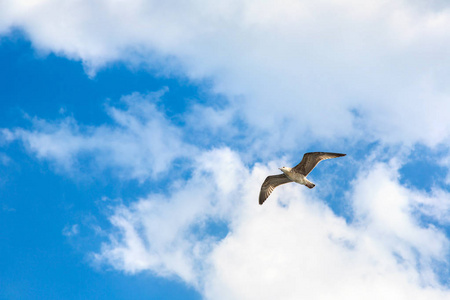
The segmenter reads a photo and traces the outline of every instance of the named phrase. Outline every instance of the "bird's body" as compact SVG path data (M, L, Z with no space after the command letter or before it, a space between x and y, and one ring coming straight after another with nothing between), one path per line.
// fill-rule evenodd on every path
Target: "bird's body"
M278 175L268 176L264 182L261 188L259 199L259 203L263 204L264 202L269 196L276 186L290 182L295 182L306 186L311 189L314 188L315 184L308 180L306 177L319 162L326 159L334 158L339 157L347 155L345 154L325 152L311 152L309 153L305 153L301 162L296 166L292 168L284 167L279 169L284 173Z
M285 168L280 168L280 169L284 174L287 178L294 182L304 185L310 188L312 188L316 185L307 179L305 175L292 171L292 168L288 168L284 167Z

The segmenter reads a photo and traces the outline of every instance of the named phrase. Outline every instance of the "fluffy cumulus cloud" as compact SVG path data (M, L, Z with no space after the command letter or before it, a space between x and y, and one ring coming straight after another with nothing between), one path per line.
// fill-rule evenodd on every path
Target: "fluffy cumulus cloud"
M248 124L277 141L289 141L291 136L307 135L310 140L347 138L378 139L384 142L424 143L431 146L448 141L450 122L445 113L450 108L448 84L450 62L447 54L450 49L450 7L442 2L396 0L390 1L365 0L365 5L350 0L332 1L243 1L225 0L212 2L199 0L183 1L98 1L3 1L0 10L0 31L5 33L14 28L22 29L37 48L82 60L91 72L109 62L120 61L136 65L145 65L154 71L188 77L192 80L210 79L213 83L213 89L230 97L230 104ZM293 142L284 142L285 147L294 147Z
M239 207L238 202L241 197L236 185L241 186L244 182L239 183L241 178L248 177L247 170L243 166L236 154L227 149L211 151L200 156L196 161L197 166L191 179L186 182L173 184L172 191L169 195L151 194L147 198L138 200L129 207L121 206L117 207L111 217L111 223L119 230L110 236L111 241L103 245L101 254L96 255L97 259L106 261L118 269L133 273L144 270L151 270L160 275L166 276L177 275L188 283L198 287L203 272L204 260L218 239L210 230L210 226L227 226L235 212L235 208Z
M450 242L443 229L421 219L424 214L440 219L439 215L428 213L450 197L446 191L440 191L435 195L427 195L427 210L420 207L417 192L399 184L397 166L386 163L375 163L359 172L347 197L340 201L349 201L354 217L351 222L335 214L320 197L296 186L287 185L277 189L264 206L257 206L258 188L268 169L258 164L250 170L243 165L237 154L228 149L217 149L201 154L192 178L180 186L175 186L169 196L151 195L127 207L119 206L111 217L111 221L117 228L96 258L105 260L117 268L129 272L149 270L163 276L177 276L201 291L206 299L362 299L448 299L450 292L442 281L445 277L437 266L447 269ZM228 227L229 233L222 239L208 233L203 225L209 221L222 222Z
M61 170L71 172L86 161L100 169L113 168L125 179L151 180L158 176L172 178L168 172L178 159L188 158L189 177L173 180L167 193L153 193L130 204L116 206L109 218L114 228L94 258L127 273L150 271L160 276L180 278L197 289L207 299L449 299L448 272L450 195L444 187L434 186L429 193L401 182L399 171L412 145L421 144L427 149L439 146L447 153L450 130L450 91L447 83L450 75L450 6L442 1L365 1L364 5L352 0L326 1L251 1L101 1L43 1L8 0L0 2L0 33L6 34L16 28L23 31L37 49L82 61L91 76L108 63L119 61L149 70L160 76L181 76L200 84L204 79L211 83L209 92L225 96L227 102L221 106L194 104L182 113L183 125L172 123L153 101L160 95L143 96L135 94L124 98L126 108L108 107L112 125L84 126L69 118L56 122L35 119L32 129L11 128L2 130L2 143L19 140L38 157L52 162ZM332 183L339 192L334 197L347 205L346 218L331 208L326 189L307 190L297 185L286 185L277 189L264 206L256 205L261 181L285 161L269 161L272 154L300 152L311 145L353 151L354 156L344 158L357 172ZM376 151L366 157L361 156L374 141L397 159L381 159ZM213 148L204 140L219 140L228 146ZM200 142L185 137L199 132L204 134ZM336 168L346 174L343 167L334 161ZM448 165L447 159L440 157L443 166ZM257 164L262 157L268 163Z

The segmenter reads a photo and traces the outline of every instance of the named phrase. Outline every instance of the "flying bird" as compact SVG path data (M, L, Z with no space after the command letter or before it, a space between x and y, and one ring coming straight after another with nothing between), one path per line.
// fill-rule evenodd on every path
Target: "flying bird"
M276 187L283 184L291 182L295 182L306 186L311 189L315 187L315 184L308 180L306 177L315 167L320 161L327 159L335 158L345 156L346 154L335 153L325 152L308 152L310 153L305 153L300 163L296 166L292 168L286 167L278 168L284 173L278 175L268 176L263 183L261 189L259 197L259 204L262 205Z

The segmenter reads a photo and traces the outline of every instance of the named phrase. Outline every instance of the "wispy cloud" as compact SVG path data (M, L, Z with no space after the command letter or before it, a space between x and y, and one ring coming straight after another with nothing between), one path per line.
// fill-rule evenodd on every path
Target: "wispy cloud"
M155 102L162 96L160 92L147 95L134 94L123 97L122 102L126 105L123 109L107 105L107 111L112 120L111 124L92 126L79 125L75 119L68 117L56 122L49 122L36 118L32 119L34 129L28 130L18 128L10 130L4 128L3 135L8 141L21 140L27 148L39 158L53 162L58 169L74 174L79 173L80 167L92 171L108 169L117 170L116 175L141 181L158 176L159 174L168 172L167 166L172 164L176 159L191 157L195 152L195 147L184 143L182 131L170 123L161 111L157 108Z
M67 225L63 228L62 233L64 236L71 237L76 235L79 234L79 225L77 224L73 224L75 225Z

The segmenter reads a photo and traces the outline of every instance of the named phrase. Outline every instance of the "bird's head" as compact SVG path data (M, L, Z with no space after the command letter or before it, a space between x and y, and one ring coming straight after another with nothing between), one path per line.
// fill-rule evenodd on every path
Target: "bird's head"
M288 172L292 169L291 168L285 167L280 167L282 168L278 168L284 173Z

